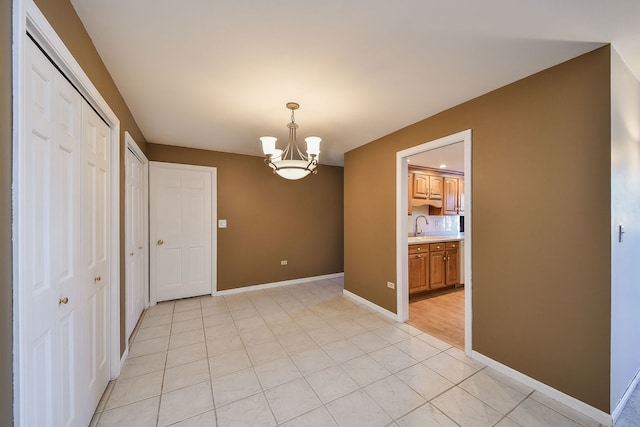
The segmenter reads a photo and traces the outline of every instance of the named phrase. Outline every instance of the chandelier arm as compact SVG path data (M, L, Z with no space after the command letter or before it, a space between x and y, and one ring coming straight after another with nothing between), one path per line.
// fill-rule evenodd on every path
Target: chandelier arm
M305 154L304 155L297 144L296 143L296 148L297 152L300 157L301 160L308 161L309 159Z

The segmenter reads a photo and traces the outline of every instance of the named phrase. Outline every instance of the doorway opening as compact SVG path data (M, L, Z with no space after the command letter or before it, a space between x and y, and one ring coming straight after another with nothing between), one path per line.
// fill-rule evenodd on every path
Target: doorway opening
M467 130L398 152L396 160L396 195L397 299L398 320L402 322L408 321L426 332L464 349L467 356L471 354L471 305L472 292L471 269L471 130ZM443 157L448 164L441 167Z

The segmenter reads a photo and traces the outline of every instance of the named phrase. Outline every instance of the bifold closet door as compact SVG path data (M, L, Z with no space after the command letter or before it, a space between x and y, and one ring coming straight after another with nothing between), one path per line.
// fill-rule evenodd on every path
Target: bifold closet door
M83 181L87 176L83 161L86 103L32 41L26 43L24 87L25 104L23 132L17 155L18 159L18 254L20 369L20 402L21 426L87 426L108 380L108 372L93 370L95 340L104 341L106 331L93 328L91 318L108 316L106 310L97 314L87 303L94 291L87 275L90 271L87 252L92 243L86 241L83 224L102 223L94 228L103 233L108 217L109 201L100 195L108 189L108 180L93 189L102 204L90 207L84 203ZM108 263L108 252L104 252L99 268Z
M144 207L144 163L128 148L125 155L125 179L126 183L125 206L126 269L125 273L126 305L126 338L130 337L143 311L145 303L145 281L144 248L146 244L145 240L144 219L145 212Z

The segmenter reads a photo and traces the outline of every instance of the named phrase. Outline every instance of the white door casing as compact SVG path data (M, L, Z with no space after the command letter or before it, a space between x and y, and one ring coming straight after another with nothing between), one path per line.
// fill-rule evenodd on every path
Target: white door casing
M136 147L135 143L127 133L125 138L127 142L127 149L125 153L125 243L125 274L126 338L130 337L147 303L147 292L148 284L146 271L147 259L147 214L147 159Z
M463 131L403 150L396 153L396 245L397 249L396 258L397 284L396 288L397 304L397 319L400 323L408 320L409 309L408 276L408 230L406 210L408 194L407 181L408 166L407 157L426 151L457 143L464 143L465 201L465 236L464 240L465 274L465 330L465 354L471 357L472 347L472 284L471 265L472 213L471 209L472 197L472 172L471 157L472 135L471 129Z
M210 294L214 293L215 269L215 229L213 225L216 221L215 202L216 168L207 167L150 162L150 262L152 302Z

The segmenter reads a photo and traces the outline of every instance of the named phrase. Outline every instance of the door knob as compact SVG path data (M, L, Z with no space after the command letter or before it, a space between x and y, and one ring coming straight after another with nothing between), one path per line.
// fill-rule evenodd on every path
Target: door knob
M132 252L131 251L130 256L134 256L134 253Z
M163 245L164 241L161 239L157 241L158 246L159 245Z
M97 276L94 278L94 282L96 282L96 283L101 281L101 276Z
M59 300L59 304L67 304L69 300L68 297L63 297L65 298L60 298Z

